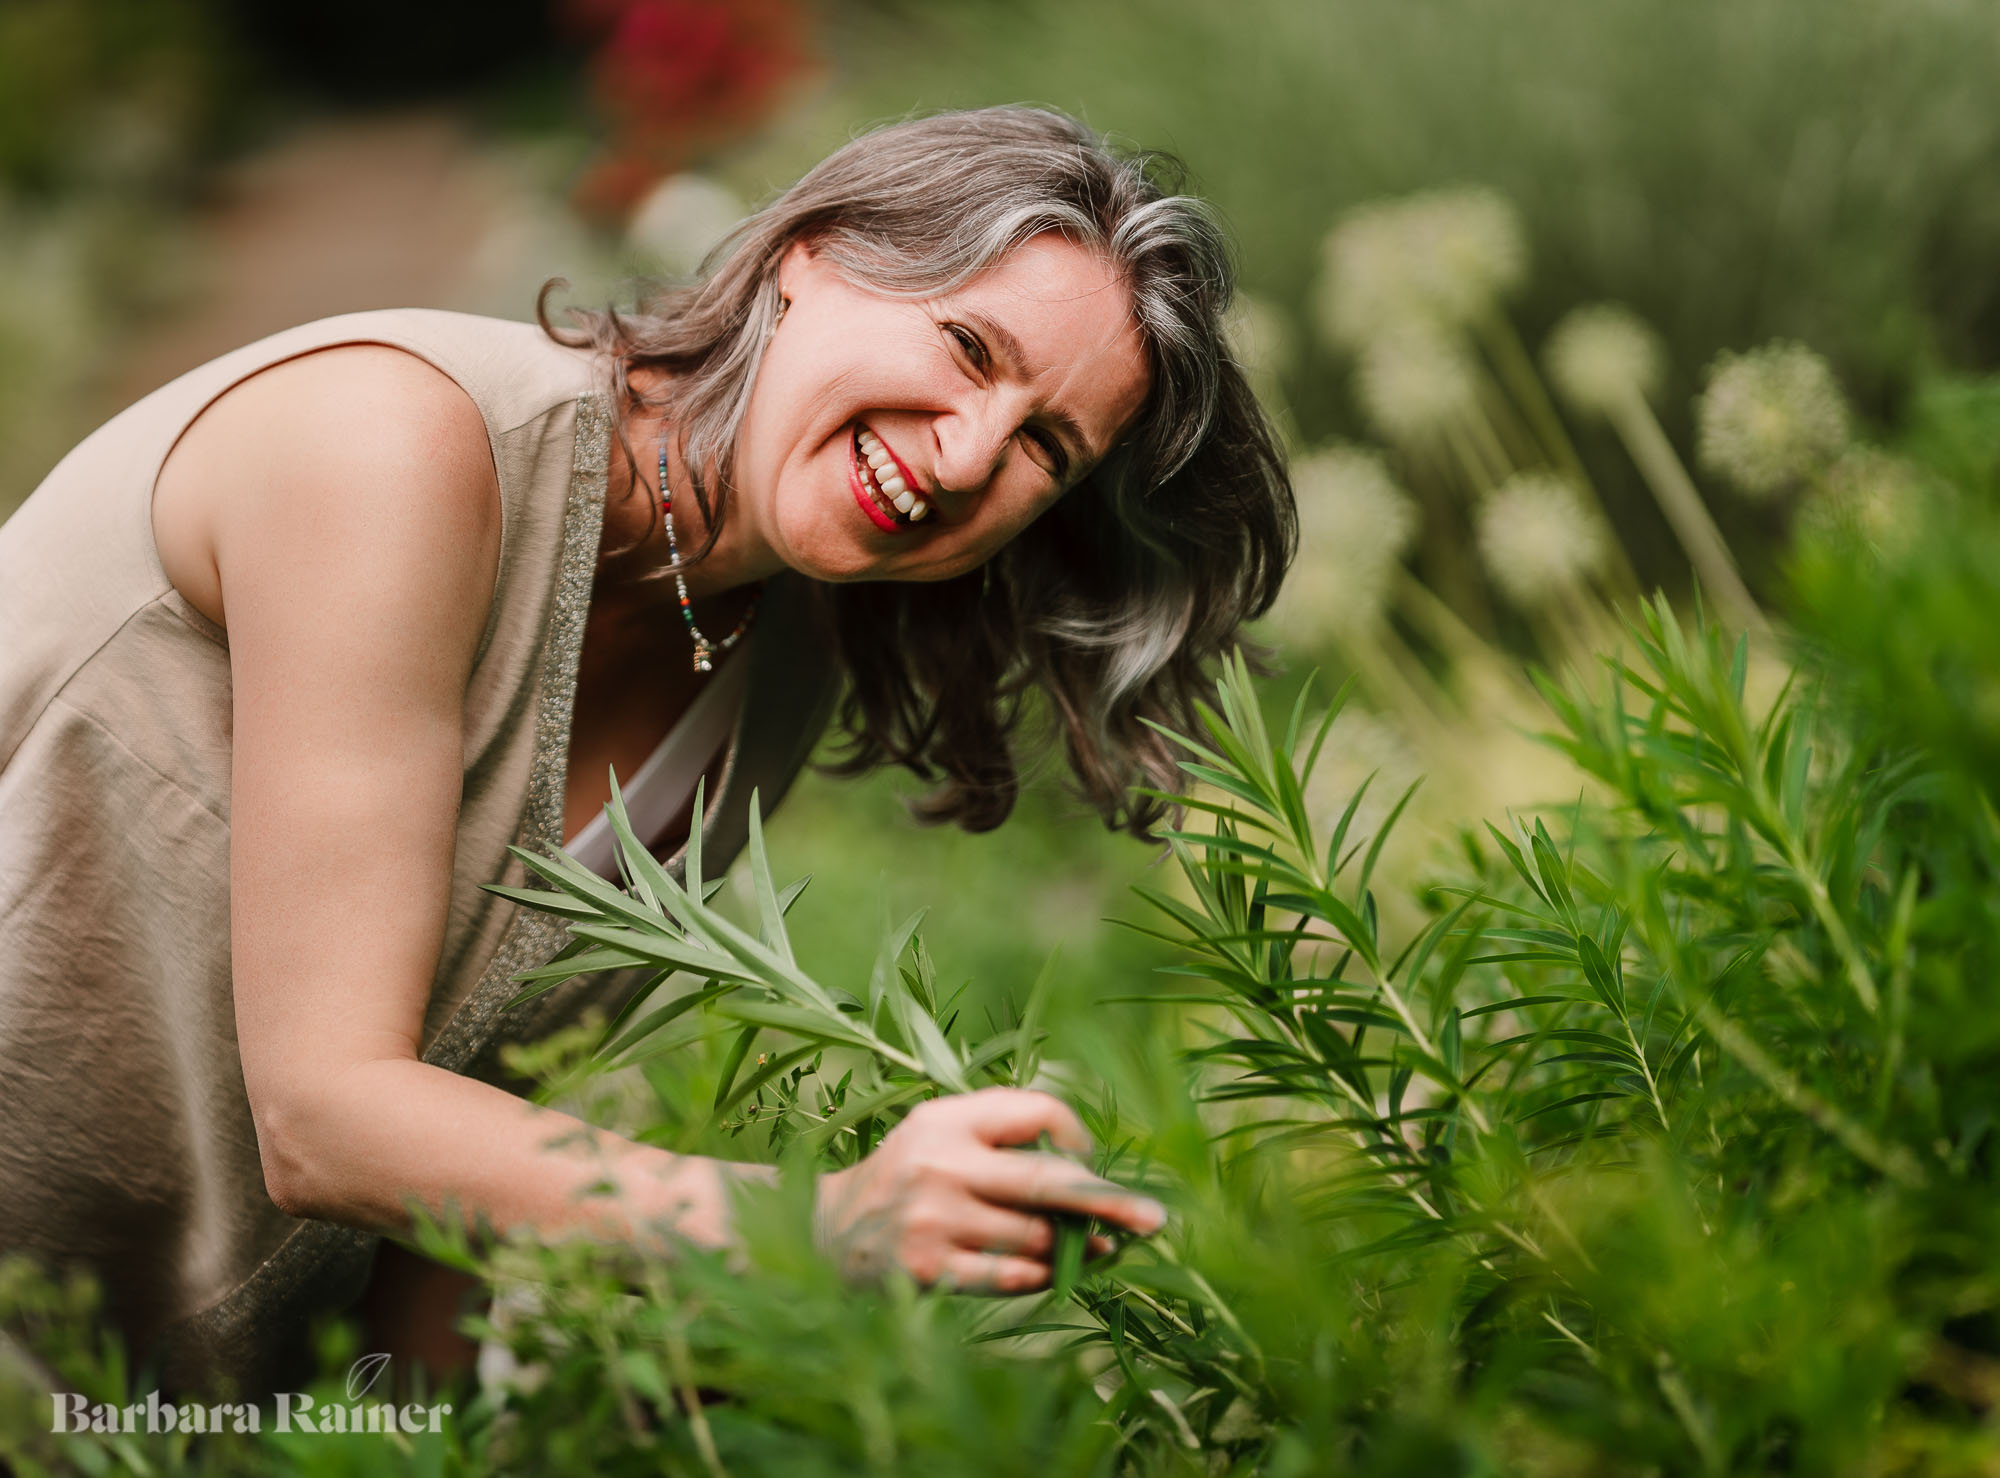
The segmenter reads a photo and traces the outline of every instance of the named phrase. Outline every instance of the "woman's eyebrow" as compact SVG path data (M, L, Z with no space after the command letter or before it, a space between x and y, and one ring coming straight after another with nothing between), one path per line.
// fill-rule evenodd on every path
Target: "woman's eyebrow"
M1034 379L1042 373L1042 368L1031 360L1018 338L1005 326L981 313L973 311L961 315L980 331L1008 362L1016 375L1024 379ZM1044 408L1043 417L1068 443L1073 463L1078 466L1094 463L1101 455L1092 447L1079 422L1064 409L1051 405Z

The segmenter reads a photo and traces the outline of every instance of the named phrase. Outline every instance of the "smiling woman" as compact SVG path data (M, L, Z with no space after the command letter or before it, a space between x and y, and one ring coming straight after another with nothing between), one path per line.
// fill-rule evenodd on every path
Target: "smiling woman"
M769 1173L630 1143L514 1097L499 1052L622 997L635 982L580 979L509 1012L515 977L561 947L559 926L486 890L524 880L508 846L572 852L608 872L600 815L615 768L644 840L675 869L697 827L713 872L743 845L752 793L774 806L837 705L852 769L893 761L941 782L926 811L980 830L1012 805L1023 694L1045 691L1079 782L1109 823L1143 832L1155 811L1132 787L1171 774L1154 722L1184 723L1202 667L1272 598L1294 541L1290 493L1273 440L1219 334L1230 282L1222 236L1199 204L1164 187L1158 162L1117 155L1068 118L1003 108L917 120L857 139L740 227L696 284L562 330L408 309L312 323L226 356L153 393L78 446L0 534L0 1251L86 1265L108 1285L108 1314L173 1387L217 1382L264 1393L299 1380L311 1317L366 1299L373 1349L439 1348L406 1253L411 1208L670 1252L677 1241L728 1242L728 1180ZM1084 1146L1075 1115L1046 1094L990 1090L926 1106L861 1163L821 1181L819 1221L845 1266L1006 1293L1048 1282L1055 1210L1155 1230L1160 1208L1051 1154L999 1152L1047 1133L1061 1150Z
M573 313L581 328L564 339L600 350L632 374L620 387L635 412L671 417L704 533L728 530L739 480L748 502L797 486L781 507L746 509L745 522L785 516L772 541L823 534L834 629L848 681L840 712L851 772L890 762L941 782L922 812L979 831L1008 816L1019 784L1011 744L1028 687L1049 695L1077 783L1110 823L1143 835L1158 813L1133 784L1170 788L1178 774L1166 743L1146 721L1187 726L1202 667L1272 600L1297 538L1282 455L1218 328L1233 285L1227 242L1205 205L1175 190L1175 167L1163 155L1117 155L1076 121L1040 109L998 108L923 118L870 133L831 156L726 240L701 283L659 294L636 315ZM923 536L876 547L832 535L838 513L803 491L807 433L844 438L864 425L919 478L905 487L946 515L992 500L998 509L932 551ZM961 566L949 556L958 539L983 551Z
M1127 293L1107 261L1051 232L1026 242L957 293L928 303L886 299L846 281L802 241L789 249L778 276L788 302L788 331L769 347L745 425L742 523L774 567L792 567L828 581L953 579L985 563L1099 462L1144 401L1149 372ZM823 488L842 479L814 460L822 455L840 467L861 511L889 540L869 536L838 503L829 511Z
M694 586L721 590L789 568L825 582L956 579L985 563L1099 462L1145 401L1150 371L1127 291L1103 258L1051 232L1028 240L955 294L927 302L886 298L846 279L807 240L793 243L777 268L784 332L771 336L747 407L731 480L734 514L704 555Z

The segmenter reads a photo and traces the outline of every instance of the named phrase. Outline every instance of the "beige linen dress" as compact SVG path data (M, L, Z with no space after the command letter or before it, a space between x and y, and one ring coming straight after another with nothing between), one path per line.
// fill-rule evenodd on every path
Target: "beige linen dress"
M495 1082L500 1045L545 1034L594 1002L615 1006L634 979L581 980L509 1012L514 973L545 961L563 942L560 923L482 892L482 883L527 881L508 844L551 853L561 842L571 701L601 532L612 412L599 363L523 324L420 309L351 314L284 332L205 365L138 402L75 448L0 531L0 1253L26 1250L53 1264L83 1261L105 1281L108 1314L139 1353L159 1360L167 1390L229 1382L247 1396L294 1388L306 1372L308 1320L351 1304L366 1283L379 1239L356 1229L286 1216L267 1197L235 1039L229 929L231 676L226 633L193 609L166 579L151 536L151 490L165 455L198 412L237 381L286 358L339 343L378 342L412 351L455 379L481 410L498 474L504 516L495 597L467 690L462 794L446 931L420 1043L424 1061ZM787 575L767 587L722 781L703 818L704 853L720 869L744 844L751 790L771 808L809 752L832 703L836 670L814 585Z

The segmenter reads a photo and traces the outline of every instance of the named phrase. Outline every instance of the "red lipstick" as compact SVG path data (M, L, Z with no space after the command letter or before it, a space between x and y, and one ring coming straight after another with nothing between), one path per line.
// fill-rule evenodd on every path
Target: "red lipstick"
M903 527L883 512L868 492L860 471L857 434L850 434L850 465L849 469L850 489L856 502L876 526L885 532L895 534L903 533Z

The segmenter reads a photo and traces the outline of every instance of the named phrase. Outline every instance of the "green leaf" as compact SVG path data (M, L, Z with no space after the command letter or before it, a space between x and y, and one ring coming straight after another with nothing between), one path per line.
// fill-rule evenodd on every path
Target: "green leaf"
M1605 956L1597 941L1587 934L1580 934L1576 941L1583 972L1593 990L1610 1010L1622 1017L1625 1013L1622 985L1612 964Z
M1033 1079L1040 1066L1040 1023L1053 989L1061 954L1059 946L1050 952L1029 993L1016 1033L1013 1079L1015 1086L1026 1087Z
M715 1097L715 1105L719 1108L727 1096L731 1085L760 1029L756 1024L746 1027L737 1034L724 1060Z
M1315 769L1324 744L1341 711L1345 708L1354 689L1357 679L1351 675L1336 693L1319 723L1308 752L1299 772L1301 781L1308 781ZM1302 690L1302 696L1310 688L1310 679L1307 688Z
M1557 910L1565 925L1574 933L1577 929L1575 904L1568 881L1568 868L1558 855L1542 821L1538 817L1530 840L1544 895Z
M715 1007L720 1014L744 1023L774 1028L820 1043L852 1046L872 1051L876 1044L866 1035L846 1024L845 1018L823 1016L819 1013L779 1002L758 999L741 991L716 996Z
M1546 994L1516 997L1464 1010L1462 1014L1468 1018L1511 1009L1520 1009L1549 1004L1575 1004L1576 997Z
M629 889L637 894L650 910L659 911L662 900L647 877L633 865L633 858L642 854L650 859L651 849L636 838L622 794L614 767L608 767L609 799L605 811L614 836L616 857L620 871Z
M709 895L705 888L703 865L703 834L706 815L705 796L706 776L697 780L692 811L692 821L684 848L683 871L685 891L692 897L705 901Z
M481 884L482 890L540 911L566 918L596 919L601 916L599 910L592 904L575 899L564 893L547 889L526 889L496 884Z
M617 1010L606 1024L599 1038L594 1054L601 1054L604 1048L657 990L679 972L668 968L653 971L642 985L627 994Z
M598 1055L614 1060L633 1045L653 1035L679 1017L712 1001L724 993L740 988L733 984L720 984L689 991L666 1004L648 1013L608 1045L600 1045ZM615 1025L605 1033L608 1040Z
M1603 1032L1585 1028L1555 1027L1551 1026L1534 1032L1524 1033L1487 1044L1488 1050L1499 1050L1518 1043L1532 1041L1548 1041L1572 1043L1591 1047L1608 1052L1633 1065L1639 1065L1641 1060L1629 1043Z
M531 870L574 899L594 905L600 917L618 920L639 929L658 930L663 922L657 913L564 855L546 858L515 845L507 849Z
M1325 851L1325 871L1329 881L1337 877L1343 866L1341 852L1364 797L1380 771L1371 771L1359 784L1351 795L1329 838Z
M711 1123L718 1123L740 1103L752 1097L762 1088L800 1062L824 1051L819 1044L810 1042L771 1056L726 1092L718 1091Z
M1408 786L1377 830L1364 859L1356 886L1357 894L1365 893L1384 845L1422 782L1421 777Z
M717 951L669 937L614 925L578 923L571 927L576 937L599 943L634 957L625 964L634 965L648 964L670 966L710 978L748 983L763 983L760 976L743 968L738 961ZM614 964L603 968L623 968Z
M514 981L558 984L584 974L631 968L649 963L649 958L615 944L565 955L547 964L522 971L511 977Z
M1529 866L1519 847L1488 820L1485 826L1512 867L1535 895L1546 904L1549 900L1533 870Z
M969 1092L970 1086L966 1079L963 1066L933 1019L907 994L898 991L892 998L892 1008L898 1011L900 1025L926 1071L936 1083L954 1092Z
M875 1020L880 1006L901 994L904 988L899 976L898 961L922 922L924 910L911 915L898 929L885 932L880 942L870 975L867 1016L871 1022Z
M780 914L788 916L793 905L806 889L812 879L812 874L803 875L779 893Z
M785 924L786 902L780 898L773 881L764 841L759 792L753 788L749 803L748 824L748 847L752 881L759 908L763 940L788 965L796 965L796 960Z
M1619 1091L1595 1090L1573 1094L1551 1103L1542 1105L1516 1116L1513 1121L1518 1124L1545 1114L1591 1102L1631 1097L1631 1094Z
M852 1126L915 1098L922 1097L935 1091L934 1084L921 1080L907 1080L878 1088L857 1098L850 1098L842 1108L801 1137L802 1142L814 1149L821 1149Z

